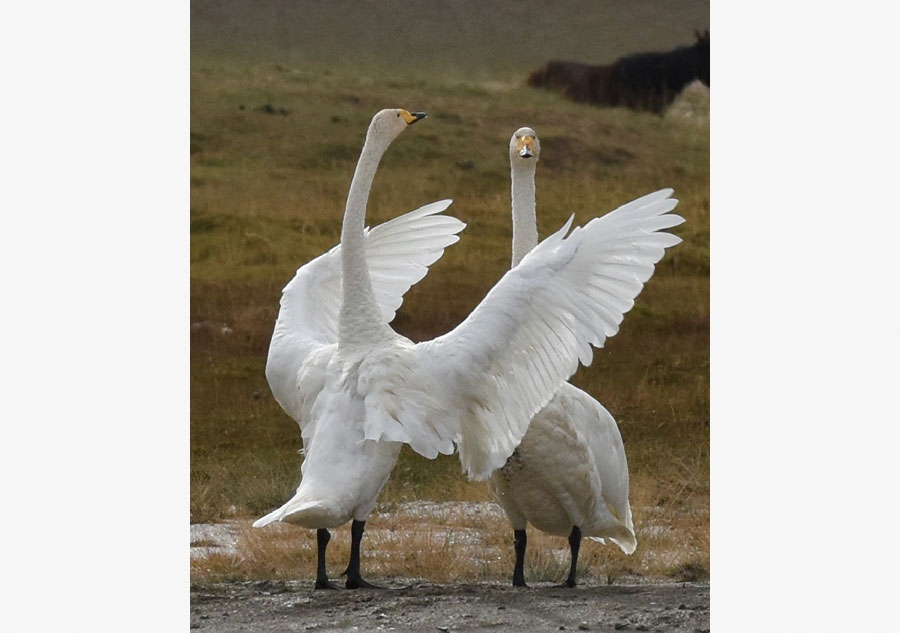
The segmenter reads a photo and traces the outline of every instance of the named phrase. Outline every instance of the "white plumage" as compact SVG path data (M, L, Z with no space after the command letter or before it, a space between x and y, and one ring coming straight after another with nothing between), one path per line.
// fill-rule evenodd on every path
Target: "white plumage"
M352 404L327 396L337 388L329 378L329 364L338 351L339 314L342 302L342 265L340 244L299 268L294 277L284 288L267 360L266 377L277 403L299 424L306 458L300 467L305 485L288 503L256 521L254 527L262 527L274 521L284 521L317 529L320 551L316 588L334 588L324 573L324 549L330 539L327 529L354 519L353 549L348 569L348 587L368 586L359 575L359 544L365 521L398 458L400 445L392 442L363 442L354 437L352 425L326 424L317 435L317 419L345 417L350 420L361 417ZM437 201L364 231L364 253L380 318L391 322L403 299L404 293L427 274L427 268L442 256L445 247L458 241L457 234L466 226L454 217L438 215L451 204L450 200ZM363 153L351 190L367 199L379 157ZM400 113L404 127L422 117L404 111ZM307 470L333 470L327 477L306 477ZM314 437L318 438L317 451L310 451ZM340 406L351 404L349 412Z
M566 382L556 395L532 420L519 446L503 467L492 474L489 484L492 494L504 510L514 530L516 558L512 584L524 587L524 558L527 540L526 526L529 522L540 531L569 537L572 554L570 572L565 584L573 588L576 583L577 556L581 537L586 536L602 541L608 537L628 555L634 551L636 543L628 494L629 480L627 461L619 429L612 415L590 395ZM540 152L540 142L533 129L525 127L515 131L510 142L513 231L513 267L538 243L535 203L535 171ZM655 208L672 193L665 189L630 203L616 212L634 217L646 215L637 210L642 207ZM628 248L631 239L629 230L613 223L607 238ZM637 278L644 282L652 273L652 263L637 264L644 254L657 255L651 249L637 248L633 260L643 271ZM632 299L616 301L623 313L631 308ZM664 245L671 246L679 240L668 236ZM649 220L645 225L650 231L656 224ZM671 226L670 216L661 223ZM613 282L610 286L613 290L619 283Z
M302 368L308 373L329 359L335 350L327 347L338 342L338 320L341 303L341 273L340 244L299 268L294 277L283 289L279 312L268 353L266 376L276 401L300 426L304 442L310 440L314 431L314 419L309 410L313 402L300 400L302 394L316 394L319 390L311 386L301 392L297 387L297 373ZM365 232L365 254L379 311L385 322L392 322L407 290L427 274L428 267L442 256L444 248L458 241L457 235L466 225L457 219L440 214L450 206L452 200L441 200L390 220ZM318 363L302 363L303 357L317 350L322 356Z
M394 464L402 442L428 458L457 449L464 468L472 479L485 479L505 462L522 438L533 415L542 409L581 362L591 362L591 345L598 346L613 333L666 247L681 240L660 230L681 223L679 216L665 214L676 205L665 193L611 213L569 233L572 220L532 250L517 267L507 273L465 321L447 335L417 345L392 331L379 304L368 262L364 226L366 202L377 165L388 145L416 117L403 110L382 110L372 119L348 197L341 237L341 299L337 327L337 343L321 340L321 325L311 334L300 324L291 358L297 369L296 400L290 401L290 388L284 401L299 413L306 449L302 480L296 494L285 505L253 524L260 526L279 519L319 530L319 569L316 586L325 583L324 556L328 530L353 518L353 545L347 586L360 586L358 548L365 520Z

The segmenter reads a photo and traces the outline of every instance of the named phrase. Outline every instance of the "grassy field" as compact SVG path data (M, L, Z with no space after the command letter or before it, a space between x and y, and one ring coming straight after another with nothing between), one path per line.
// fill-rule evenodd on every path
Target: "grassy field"
M253 49L250 38L216 48L214 37L234 15L220 12L212 22L203 16L204 3L193 3L191 85L191 522L248 521L289 499L299 481L299 431L272 399L264 375L265 356L282 288L300 265L337 243L347 189L371 114L385 106L425 110L430 117L397 139L381 163L369 205L370 226L444 196L455 199L448 212L469 224L459 241L408 294L393 326L417 341L446 332L460 322L509 267L510 249L508 139L516 128L530 124L541 136L542 154L537 173L537 200L541 236L559 227L572 212L579 225L641 194L666 186L674 186L686 224L675 230L685 241L667 254L614 338L572 380L606 405L620 423L632 475L631 499L640 546L632 558L597 545L586 549L586 567L613 567L615 573L676 578L709 574L709 124L570 103L553 94L524 87L524 73L534 60L500 52L468 72L459 62L424 72L414 64L398 64L375 73L352 60L367 53L344 49L326 61L327 39L320 34L308 55L296 47L279 56L268 42ZM312 532L286 527L276 539L243 529L242 543L253 555L191 564L194 579L311 576ZM455 456L428 461L405 449L382 498L382 509L413 500L488 500L486 485L466 483ZM452 569L452 577L506 578L506 558L486 567ZM508 528L502 521L485 521L486 538L510 556ZM437 536L417 544L419 561L438 558L447 541ZM687 15L670 45L689 42L693 18ZM369 35L397 45L384 25ZM383 567L384 574L403 575L420 567Z

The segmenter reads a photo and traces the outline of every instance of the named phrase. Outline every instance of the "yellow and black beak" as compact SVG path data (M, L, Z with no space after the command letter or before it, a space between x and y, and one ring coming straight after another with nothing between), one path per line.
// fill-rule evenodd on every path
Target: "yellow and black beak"
M535 140L534 136L526 135L519 138L517 142L517 149L519 157L527 159L534 157Z
M427 114L424 112L410 112L406 110L401 110L400 113L408 125L411 125L418 121L427 117Z

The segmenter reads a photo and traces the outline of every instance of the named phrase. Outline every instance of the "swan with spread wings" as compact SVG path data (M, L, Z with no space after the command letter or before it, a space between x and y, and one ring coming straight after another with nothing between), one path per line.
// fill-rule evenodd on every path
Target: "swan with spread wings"
M623 442L615 419L603 405L587 393L566 382L549 403L534 416L520 444L505 464L491 475L489 486L491 493L504 510L514 530L515 561L512 585L525 587L524 560L527 543L527 523L545 532L568 537L571 554L570 570L563 585L575 588L578 556L582 536L603 542L608 538L627 554L631 554L637 545L629 500L629 472ZM541 150L539 137L531 127L517 129L510 141L511 192L513 228L512 265L516 265L538 242L535 191L535 173ZM671 190L662 190L628 204L638 207L669 197ZM617 240L617 228L610 226L610 237ZM630 308L630 303L622 303L623 312Z

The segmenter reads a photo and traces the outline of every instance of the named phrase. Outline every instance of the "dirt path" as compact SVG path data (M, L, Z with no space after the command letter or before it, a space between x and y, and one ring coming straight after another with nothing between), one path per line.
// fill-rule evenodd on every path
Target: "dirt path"
M194 585L191 590L191 629L214 631L333 631L337 632L378 631L498 632L577 631L652 631L709 633L709 584L683 584L579 587L573 590L537 585L525 591L494 584L462 585L410 584L392 583L385 589L373 590L313 592L308 582L259 582Z

